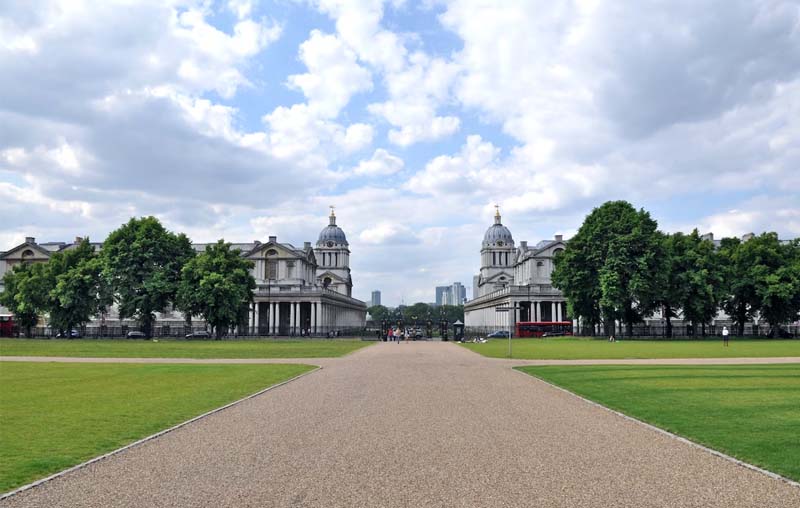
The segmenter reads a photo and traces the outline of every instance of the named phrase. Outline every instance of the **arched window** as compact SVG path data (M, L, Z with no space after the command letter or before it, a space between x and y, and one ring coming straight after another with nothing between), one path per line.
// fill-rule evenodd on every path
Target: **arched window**
M562 248L558 248L553 251L553 255L554 257L557 256L563 252L565 250Z
M536 265L537 266L536 273L537 277L543 277L544 273L544 264L542 261L538 261Z
M22 263L27 264L31 263L33 260L33 256L35 255L33 251L29 249L26 250L21 254Z
M269 256L274 256L278 255L278 253L275 249L271 249L267 251L266 255Z
M325 277L323 281L323 287L327 289L332 281L330 277Z

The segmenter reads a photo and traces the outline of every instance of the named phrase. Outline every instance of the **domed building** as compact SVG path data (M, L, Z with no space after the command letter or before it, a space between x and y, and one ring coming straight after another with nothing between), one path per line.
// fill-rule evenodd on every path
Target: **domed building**
M514 275L515 251L514 239L509 229L502 224L499 209L497 207L493 223L484 234L481 251L481 267L477 286L481 295L504 287L513 283Z
M347 296L352 296L352 282L349 265L349 246L344 231L336 225L336 216L332 206L329 218L329 224L320 232L315 249L318 267L317 283L324 288L332 290Z
M256 335L327 335L331 333L345 333L349 330L364 328L366 318L366 304L352 297L352 282L349 265L350 250L345 233L336 223L336 217L332 206L328 225L320 232L315 246L306 241L301 249L289 243L279 242L275 236L271 236L267 243L241 244L243 256L253 261L255 266L253 272L257 284L253 307L250 313L250 326Z
M241 256L253 262L252 274L256 283L248 319L236 331L239 335L262 336L285 336L347 334L364 328L366 321L366 303L352 297L352 281L349 265L350 250L345 233L336 223L336 218L332 207L328 225L320 232L315 249L309 241L299 247L287 242L279 242L276 236L269 236L266 242L232 242L232 248L240 250ZM74 243L59 242L37 243L35 238L26 238L26 242L0 254L0 291L2 291L2 275L18 263L46 262L52 253L74 248L82 240L77 237ZM170 308L163 313L157 313L156 329L183 330L186 320L180 312ZM123 326L136 326L132 319L121 320L115 308L94 320L89 326L109 326L121 331ZM0 306L0 324L10 317L8 310ZM198 252L204 252L209 243L194 243L193 248ZM94 243L95 250L100 250L103 243ZM202 321L194 320L200 326Z
M527 241L521 241L517 247L511 232L503 223L497 206L493 223L485 232L481 246L481 261L479 274L473 278L473 299L465 305L465 325L478 332L511 329L517 321L567 321L565 299L559 290L553 287L550 278L554 265L553 258L566 247L561 235L556 235L553 240L544 240L529 248ZM507 312L496 312L497 307L515 309Z

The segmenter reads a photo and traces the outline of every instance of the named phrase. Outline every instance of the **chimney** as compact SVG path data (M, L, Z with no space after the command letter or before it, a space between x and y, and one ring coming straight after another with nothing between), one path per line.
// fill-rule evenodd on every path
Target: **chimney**
M528 246L527 245L527 241L520 241L520 248L523 250L527 250Z
M269 242L276 243L277 243L277 237L275 236L269 236Z
M304 250L310 250L311 248L311 242L307 241L305 242L304 243Z
M25 239L25 243L35 244L35 237L26 237Z
M713 232L711 232L701 235L701 240L706 241L712 241L712 243L714 239Z
M562 242L563 240L563 235L555 235L555 241L558 242Z
M755 237L754 233L750 232L752 233L748 233L742 236L742 242L745 242Z

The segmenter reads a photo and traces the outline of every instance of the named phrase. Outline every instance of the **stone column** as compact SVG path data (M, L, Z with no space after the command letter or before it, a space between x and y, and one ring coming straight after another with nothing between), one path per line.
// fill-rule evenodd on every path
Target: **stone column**
M289 332L288 330L289 335L293 335L292 334L295 330L295 320L296 316L295 307L295 302L290 302L289 315Z
M280 331L281 311L280 302L276 302L274 303L276 312L275 311L275 316L274 331L275 335L278 335Z
M317 303L312 301L310 309L310 317L311 321L310 326L311 333L316 333L317 320L316 317L316 309Z
M255 306L255 320L256 334L258 335L260 332L259 328L260 326L260 303L256 301Z

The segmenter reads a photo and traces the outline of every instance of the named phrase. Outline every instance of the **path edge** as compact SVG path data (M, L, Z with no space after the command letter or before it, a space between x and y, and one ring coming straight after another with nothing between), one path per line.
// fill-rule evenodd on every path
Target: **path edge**
M197 416L151 435L147 436L129 444L78 464L69 468L17 488L0 496L1 501L21 493L39 486L45 483L111 457L155 439L197 421L258 396L299 379L303 377L314 373L322 369L322 366L314 366L315 368L274 385L269 386L259 391Z
M790 485L796 488L800 488L800 482L796 481L773 472L741 460L666 430L644 421L608 407L582 396L567 389L554 384L538 376L526 373L513 366L512 370L522 375L538 380L549 386L579 399L591 405L602 409L630 421L638 424L683 443L702 450L720 458L740 466L765 475L773 479L781 481Z

